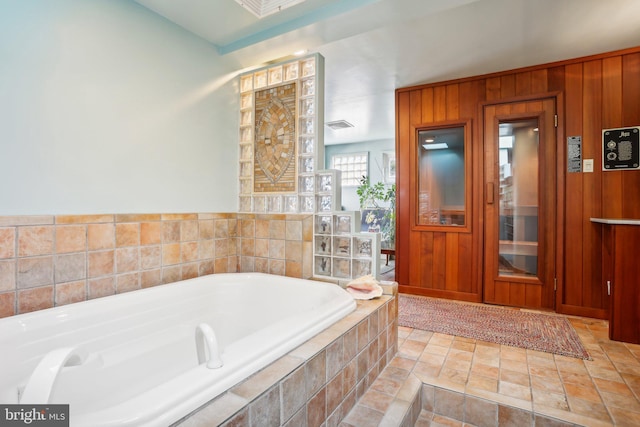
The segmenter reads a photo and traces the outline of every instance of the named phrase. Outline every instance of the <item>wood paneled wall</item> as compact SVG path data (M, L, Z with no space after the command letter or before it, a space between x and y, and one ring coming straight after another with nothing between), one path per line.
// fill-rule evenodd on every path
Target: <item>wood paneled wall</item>
M602 129L640 125L640 47L609 53L476 77L400 89L396 90L397 210L398 215L396 277L403 292L482 302L483 232L483 213L484 193L482 107L483 103L558 94L562 105L558 105L559 119L557 144L564 144L565 154L558 161L558 209L562 223L558 225L558 287L555 308L557 312L602 318L607 316L609 301L602 278L602 226L590 222L590 217L640 218L640 171L601 171L601 149ZM411 216L415 211L415 197L411 191L417 166L411 164L409 155L416 127L451 121L470 120L472 125L470 158L472 163L471 184L470 232L426 231L411 230ZM583 159L594 159L594 173L566 173L566 140L568 136L582 136Z

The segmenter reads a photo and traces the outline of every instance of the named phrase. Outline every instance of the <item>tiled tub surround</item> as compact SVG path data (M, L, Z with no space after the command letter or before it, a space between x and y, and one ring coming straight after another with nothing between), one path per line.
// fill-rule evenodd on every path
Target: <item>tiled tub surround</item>
M385 292L393 293L374 300L358 302L357 310L350 314L313 338L209 403L178 424L182 427L223 425L260 427L269 426L306 426L310 427L327 426L337 426L366 392L396 353L398 341L396 283L385 283Z
M313 215L271 215L224 213L184 213L180 214L135 214L28 216L0 216L0 317L4 317L200 276L213 273L258 271L301 278L311 278L312 236Z

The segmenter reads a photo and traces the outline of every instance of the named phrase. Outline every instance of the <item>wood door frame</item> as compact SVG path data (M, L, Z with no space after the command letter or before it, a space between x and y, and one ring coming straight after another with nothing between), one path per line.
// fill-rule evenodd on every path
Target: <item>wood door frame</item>
M564 126L565 118L564 114L565 108L563 91L553 91L544 93L482 101L478 106L478 134L482 142L482 150L484 154L488 143L485 139L485 119L484 110L486 106L542 100L552 98L555 102L557 121L555 128L556 145L555 156L555 171L556 175L555 184L555 236L553 244L555 245L555 276L553 304L556 312L564 313L566 308L562 305L564 289L564 253L565 231L564 221L565 217L565 179L566 169L565 130ZM481 167L482 173L482 183L483 193L481 213L482 220L481 224L483 240L487 237L484 232L486 219L485 214L485 208L487 201L487 179L488 175L483 154ZM484 273L486 254L482 244L482 272L481 293L483 301L485 288Z

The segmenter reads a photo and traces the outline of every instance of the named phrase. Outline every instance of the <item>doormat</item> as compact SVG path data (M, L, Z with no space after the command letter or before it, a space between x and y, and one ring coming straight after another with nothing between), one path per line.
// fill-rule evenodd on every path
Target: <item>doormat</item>
M490 342L588 360L592 360L589 354L583 346L577 333L568 320L563 316L534 313L520 310L411 295L399 294L398 325L407 327Z

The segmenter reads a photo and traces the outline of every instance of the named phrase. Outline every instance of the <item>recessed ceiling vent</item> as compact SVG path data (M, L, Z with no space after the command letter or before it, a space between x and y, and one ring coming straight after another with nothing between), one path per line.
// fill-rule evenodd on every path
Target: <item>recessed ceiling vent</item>
M278 12L302 2L306 0L234 0L239 4L260 19L272 14Z
M353 127L355 126L345 120L340 120L336 121L328 122L325 125L334 130L339 130Z

